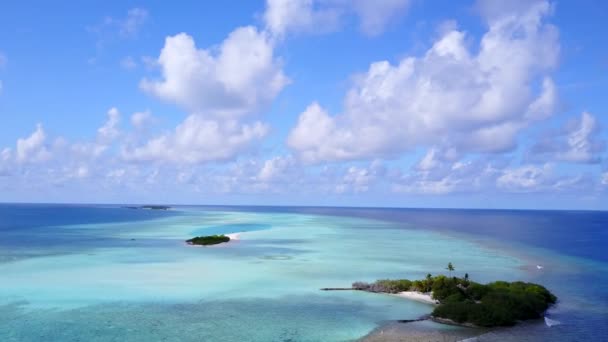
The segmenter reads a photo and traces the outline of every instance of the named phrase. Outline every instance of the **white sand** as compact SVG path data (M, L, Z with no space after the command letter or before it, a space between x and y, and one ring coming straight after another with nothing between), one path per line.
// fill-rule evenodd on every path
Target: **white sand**
M430 293L424 293L413 291L403 291L393 295L400 297L408 299L435 305L439 302L433 299L432 298Z
M240 235L243 233L239 232L234 233L228 234L225 235L229 237L231 241L234 240L240 240Z

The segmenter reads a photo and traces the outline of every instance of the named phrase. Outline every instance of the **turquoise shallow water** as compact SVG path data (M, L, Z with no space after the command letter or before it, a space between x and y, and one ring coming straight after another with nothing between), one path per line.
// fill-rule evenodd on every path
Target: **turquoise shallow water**
M407 229L397 223L368 218L280 212L210 210L203 208L181 208L169 214L123 213L131 209L103 208L115 218L111 221L82 219L77 222L54 220L52 225L20 223L18 230L5 223L0 228L5 239L0 244L0 341L301 341L342 341L358 339L389 321L415 318L431 312L431 306L390 296L353 292L322 292L319 288L348 286L356 280L371 281L382 278L422 278L428 273L442 273L447 262L452 262L460 273L468 273L477 281L528 279L553 284L563 294L575 294L570 282L557 283L566 276L575 278L601 264L590 266L576 260L555 268L544 250L494 248L488 243L427 229ZM239 240L212 247L193 247L185 244L184 239L203 234L226 234L240 232ZM563 302L555 313L574 311L589 302L589 297L572 295L573 300ZM31 208L26 220L45 221L35 213L39 208ZM547 269L539 273L534 266L541 261ZM605 306L596 306L601 319ZM93 215L105 215L103 209ZM55 213L65 209L57 206Z

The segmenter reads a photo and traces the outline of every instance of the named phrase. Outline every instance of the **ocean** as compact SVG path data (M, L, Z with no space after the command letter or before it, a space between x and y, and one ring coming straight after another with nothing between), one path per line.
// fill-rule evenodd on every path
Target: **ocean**
M482 332L477 341L608 341L608 212L560 211L280 207L180 206L167 211L128 209L118 205L0 204L0 341L352 341L362 339L379 340L386 330L405 335L423 330L465 338L480 331L425 322L415 324L394 322L418 318L431 312L433 306L388 295L348 291L319 291L324 287L348 287L352 282L391 278L422 279L427 273L442 274L449 261L456 267L455 275L468 274L474 281L517 280L537 282L549 288L560 300L546 314L561 324L549 327L540 319L508 328ZM196 235L240 233L238 240L212 247L192 247L183 242Z

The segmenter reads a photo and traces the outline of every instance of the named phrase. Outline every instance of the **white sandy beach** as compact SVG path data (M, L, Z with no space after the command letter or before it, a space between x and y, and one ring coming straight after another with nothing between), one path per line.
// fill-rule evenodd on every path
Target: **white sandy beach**
M400 292L392 295L396 296L425 303L435 305L439 304L437 303L439 302L433 299L432 298L430 293L425 293L414 291L403 291L405 292Z
M234 232L236 233L226 234L226 236L230 238L231 242L233 240L240 240L240 235L241 237L242 232Z

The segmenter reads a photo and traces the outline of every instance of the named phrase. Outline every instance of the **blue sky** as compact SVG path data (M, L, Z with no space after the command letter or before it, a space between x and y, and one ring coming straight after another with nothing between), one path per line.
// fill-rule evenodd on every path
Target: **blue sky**
M608 7L604 1L505 1L335 0L270 0L238 2L47 2L28 1L3 4L0 20L0 202L56 202L329 205L357 206L608 209L607 115L608 63L605 23Z

